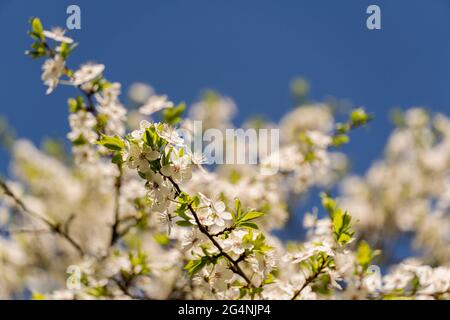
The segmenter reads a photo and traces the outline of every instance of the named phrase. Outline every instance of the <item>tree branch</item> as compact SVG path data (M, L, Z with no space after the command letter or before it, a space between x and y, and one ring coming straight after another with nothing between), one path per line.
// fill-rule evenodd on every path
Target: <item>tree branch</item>
M208 231L201 223L196 212L189 202L188 207L189 211L191 212L198 226L200 231L207 236L207 237L219 251L220 255L224 256L232 265L232 270L239 275L246 281L248 286L256 288L248 277L243 271L239 265L239 261L235 260L226 252L224 250L214 237ZM182 192L179 186L171 177L165 176L172 184L175 189L177 197L181 195Z
M323 259L321 264L316 272L312 275L307 278L304 283L299 289L294 292L294 294L290 300L295 300L305 288L315 280L321 273L325 266L327 260Z

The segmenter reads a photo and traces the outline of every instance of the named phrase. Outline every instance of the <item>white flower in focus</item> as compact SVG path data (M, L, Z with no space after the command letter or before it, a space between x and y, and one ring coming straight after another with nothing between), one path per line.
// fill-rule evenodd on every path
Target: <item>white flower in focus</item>
M192 176L192 168L190 158L186 155L180 157L176 156L172 156L171 163L166 165L161 168L161 173L167 177L171 177L174 181L178 183L184 180L189 180ZM171 154L174 155L174 153Z
M210 217L215 225L221 227L225 226L225 221L231 221L233 218L231 214L232 213L227 212L225 203L222 201L211 200L201 193L199 193L200 196L203 204L207 207L198 210L205 210L209 211Z
M64 35L66 31L63 29L59 27L56 27L51 30L52 31L44 30L43 33L46 38L48 38L54 40L58 42L64 42L68 44L74 43L72 42L74 41L70 38L65 36Z
M204 173L208 172L203 168L202 164L209 164L209 162L207 158L203 153L199 152L194 152L192 153L187 147L187 153L191 160L191 163L196 166Z
M139 108L139 112L145 115L150 115L164 109L173 107L174 103L168 100L166 95L159 96L157 95L152 95L143 106Z
M91 81L95 79L102 74L105 68L106 67L102 64L95 64L89 63L81 66L79 70L75 71L72 77L71 82L73 85L78 86L86 83Z
M184 142L184 140L178 133L175 128L172 127L166 124L164 124L162 129L157 130L157 134L162 138L166 140L167 142L177 146L182 146Z
M42 67L43 72L41 78L45 85L49 86L45 94L49 94L55 89L59 82L59 80L64 71L65 67L65 61L61 55L57 55L52 59L47 59Z
M146 120L142 120L139 125L140 128L137 130L132 131L131 134L132 137L137 140L141 140L147 128L151 127L151 123Z
M149 191L148 193L148 197L152 203L153 207L158 210L162 211L166 209L166 205L170 196L171 199L173 193L171 187L169 187L163 176L158 173L154 173L153 171L149 170L146 174L146 178L147 182L146 187Z
M229 251L239 256L240 255L244 253L246 249L250 249L252 247L248 244L244 245L243 241L243 237L248 233L242 230L235 230L230 234L228 238L223 241L224 248L227 252Z
M127 160L129 169L137 169L141 172L145 172L150 168L149 162L158 159L160 155L159 151L153 150L148 146L144 145L140 146L139 144L131 143L129 147L129 151Z
M198 209L196 213L197 213L197 217L199 221L200 225L205 226L210 226L214 225L214 222L211 216L209 208L205 210L204 208L202 209ZM195 225L197 225L197 222L195 218L191 212L188 212L187 215L190 219L189 222Z
M224 291L227 289L227 285L230 281L234 274L228 267L222 264L217 264L214 268L210 275L211 284L219 291Z
M121 94L121 84L117 82L114 82L105 87L102 91L95 94L95 97L99 104L104 106L109 104L116 103L120 94Z
M199 229L195 227L190 230L183 238L182 242L181 243L182 250L188 250L192 248L194 246L199 244L205 240L206 236L202 233L201 233Z

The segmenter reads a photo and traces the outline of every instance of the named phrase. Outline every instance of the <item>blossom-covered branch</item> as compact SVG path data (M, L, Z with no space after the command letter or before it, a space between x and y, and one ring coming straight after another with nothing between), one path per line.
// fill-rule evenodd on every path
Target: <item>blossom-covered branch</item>
M0 180L0 284L0 298L8 298L31 290L35 299L397 299L448 299L450 284L448 240L450 199L448 192L450 169L449 153L450 121L445 115L430 116L417 108L397 116L397 127L389 141L385 158L373 166L365 177L348 177L348 159L339 147L349 141L353 130L369 123L372 117L362 107L354 108L342 122L329 104L314 102L305 97L277 123L260 119L250 119L241 127L277 129L280 134L279 148L259 158L256 164L218 163L209 167L207 154L192 148L192 141L213 131L219 135L234 127L232 118L238 108L232 99L207 90L199 101L189 105L172 102L167 95L158 95L150 86L140 83L130 86L128 109L120 102L121 86L105 79L105 65L88 63L72 70L67 63L77 47L62 29L45 30L39 18L32 18L30 34L33 42L28 55L44 59L41 78L50 94L61 85L73 86L77 93L68 99L70 132L66 135L72 146L72 157L54 143L38 149L31 142L21 139L9 142L14 179ZM296 204L314 189L333 190L339 183L342 196L322 195L323 215L318 207L303 216L303 240L286 241L276 236L278 230L293 222L289 216L298 210ZM393 264L388 256L392 242L404 233L413 234L413 244L422 250L417 257ZM251 145L234 145L234 138L220 141L224 158L233 150L248 157L253 145L268 149L271 145L257 135Z

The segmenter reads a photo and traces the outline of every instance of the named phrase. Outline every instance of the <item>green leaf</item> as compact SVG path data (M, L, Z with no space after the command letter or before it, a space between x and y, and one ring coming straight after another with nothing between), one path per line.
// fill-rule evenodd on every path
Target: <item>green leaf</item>
M275 278L273 274L271 273L269 273L264 281L264 284L270 284L274 282L275 280Z
M247 213L246 213L242 219L240 220L244 222L247 221L252 220L260 217L264 215L266 213L261 212L251 211Z
M76 99L70 98L68 100L69 112L73 113L77 111L78 104L77 103Z
M181 221L177 221L176 223L178 226L185 227L189 227L193 226L193 224L186 220L179 220Z
M113 155L112 159L112 163L117 164L119 165L123 163L123 158L121 154L119 153L117 153Z
M321 196L322 200L322 206L327 210L330 215L334 212L337 206L335 200L330 197L330 196L326 194L322 194Z
M186 270L187 270L191 277L193 276L201 270L206 264L211 263L213 262L212 258L207 256L203 256L201 259L195 260L191 260L186 264L185 269Z
M46 296L44 294L36 292L33 292L32 295L32 300L45 300L46 298Z
M39 18L38 19L37 17L32 19L31 24L32 32L39 38L43 40L44 38L43 31L43 27L41 22Z
M357 252L357 261L360 265L364 266L368 265L371 261L372 257L372 251L370 247L367 242L363 241L362 240L358 247Z
M358 108L354 110L353 110L350 115L350 121L353 127L354 126L355 127L360 126L365 124L370 120L372 119L372 116L368 115L363 108Z
M344 224L344 215L342 210L336 210L333 215L332 221L333 225L333 229L337 232L339 232L342 228Z
M125 148L125 144L123 140L118 136L110 136L104 135L102 134L100 141L96 142L100 145L102 145L109 149L113 151L120 151Z
M252 222L241 222L243 223L239 223L239 227L243 227L253 229L259 229L258 225Z
M64 42L62 42L59 49L61 56L65 59L69 56L72 51L77 47L77 44L75 43L71 45L68 44Z
M335 136L334 135L332 142L333 146L337 147L342 145L348 143L350 139L349 139L348 135L344 134L339 134Z
M358 264L362 266L364 272L366 270L372 261L374 257L375 257L381 252L378 250L372 250L370 246L367 242L363 240L359 244L358 248L357 249L357 253L356 257Z
M183 102L178 105L178 106L171 108L165 109L163 112L163 121L171 125L174 125L181 121L181 116L184 111L185 111L186 107L185 103Z
M162 233L156 233L158 234L154 234L153 237L156 242L161 245L166 245L170 243L170 238L166 235L168 234Z
M247 294L248 290L249 289L243 288L239 288L239 292L240 292L238 299L239 300L243 299Z
M348 243L351 239L351 236L348 234L342 233L344 234L340 234L338 239L338 243L340 244L344 244Z
M235 223L239 221L241 221L240 220L242 216L242 212L241 203L239 199L237 198L235 198L235 212L233 214L233 219Z

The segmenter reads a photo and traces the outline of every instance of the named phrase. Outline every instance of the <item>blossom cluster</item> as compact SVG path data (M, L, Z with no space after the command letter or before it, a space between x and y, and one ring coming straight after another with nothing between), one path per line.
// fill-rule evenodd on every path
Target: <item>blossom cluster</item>
M179 134L178 127L189 132L194 121L202 121L203 127L223 130L233 127L232 117L238 109L232 99L210 91L190 107L188 117L183 116L187 105L174 103L167 95L157 95L153 89L143 84L133 85L129 93L133 106L127 109L120 101L121 85L104 79L105 65L88 63L75 70L69 69L69 57L77 45L61 29L45 30L37 17L31 21L30 35L34 42L28 54L34 58L44 58L42 78L49 94L60 85L72 86L77 94L68 100L70 131L67 136L72 145L72 156L59 156L47 149L40 150L30 142L22 139L14 142L11 148L13 179L0 182L0 298L11 298L31 294L34 299L293 299L446 299L450 298L449 229L448 210L449 206L450 120L443 115L432 117L421 109L412 109L401 116L397 127L389 141L385 159L376 163L365 178L347 176L340 184L342 193L335 201L328 193L321 193L322 209L304 215L305 238L297 241L283 241L275 231L288 225L299 200L313 189L330 189L346 174L347 158L338 148L349 141L350 132L368 123L372 117L361 108L352 109L347 120L338 122L333 107L325 103L311 103L304 99L277 124L251 118L245 127L268 127L281 129L280 149L255 165L206 165L202 155L191 151L185 136ZM389 241L403 232L414 232L414 244L422 250L421 255L395 264L390 263ZM279 162L279 171L272 175L259 175L259 169L273 166L275 160ZM376 263L387 266L387 272L382 273Z

